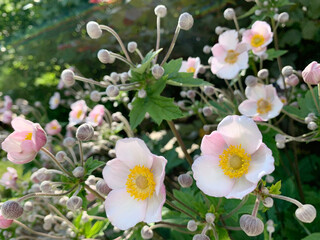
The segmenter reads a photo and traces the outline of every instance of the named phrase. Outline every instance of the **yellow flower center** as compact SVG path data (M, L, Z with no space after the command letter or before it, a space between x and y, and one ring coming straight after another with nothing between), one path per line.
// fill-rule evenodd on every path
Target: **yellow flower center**
M236 146L230 145L228 149L225 149L221 155L219 156L220 160L219 167L220 165L223 170L224 174L230 177L231 178L238 178L247 173L250 164L251 158L251 156L245 152L245 151L241 146L241 145Z
M193 73L197 70L193 67L190 67L187 69L187 73Z
M57 129L57 126L55 125L51 127L54 131L55 130Z
M255 48L259 47L264 44L265 40L263 36L260 34L256 34L252 37L251 41L251 45Z
M268 101L264 99L259 99L257 102L257 112L260 114L264 114L269 112L272 108L272 106L269 101Z
M32 140L32 132L31 132L27 134L25 138L25 140Z
M82 110L80 110L77 112L77 116L75 117L80 118L82 114Z
M233 64L237 62L238 56L240 54L233 50L228 50L227 55L225 59L225 62L231 64Z
M147 198L152 196L155 190L155 185L153 173L147 167L138 165L131 169L130 168L130 173L128 176L126 184L126 189L129 194L136 199L140 200L144 200Z
M99 114L96 114L94 118L94 122L97 123L98 121Z

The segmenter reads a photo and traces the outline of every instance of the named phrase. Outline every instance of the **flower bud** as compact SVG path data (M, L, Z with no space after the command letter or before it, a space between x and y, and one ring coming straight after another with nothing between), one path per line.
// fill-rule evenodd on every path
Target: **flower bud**
M257 78L251 75L250 75L248 76L247 76L245 80L245 84L249 87L254 87L257 83Z
M140 89L138 92L138 97L141 98L145 98L147 95L146 91L144 89Z
M51 224L55 223L55 220L53 215L51 214L49 214L45 216L43 220L45 223L51 223Z
M72 196L67 202L66 204L68 209L72 211L74 211L82 207L83 200L80 197L76 196Z
M186 188L190 187L193 183L193 181L192 177L188 174L181 174L180 176L179 174L178 181L181 186L181 187Z
M193 232L197 230L197 225L195 221L194 220L190 220L189 222L188 220L187 227L188 230Z
M287 12L283 12L279 14L278 18L278 22L281 23L286 23L289 19L289 14Z
M65 196L61 197L59 200L59 204L62 205L66 205L66 204L69 199L69 197Z
M192 15L186 12L184 13L182 13L179 18L178 22L178 26L183 30L187 30L191 29L194 23L194 19L193 19Z
M160 66L157 64L153 66L152 70L152 74L156 80L157 79L158 79L162 77L164 73L164 68Z
M151 228L149 226L145 225L141 230L141 235L142 239L152 239L153 237L153 232Z
M206 222L211 224L214 223L215 219L215 215L212 213L206 213L205 217L206 221Z
M280 142L276 142L276 147L280 149L284 149L285 147L285 143Z
M94 135L94 129L91 124L85 123L81 125L77 128L76 134L76 138L80 141L88 141L92 139Z
M42 226L44 230L48 231L52 229L52 223L46 222L42 225Z
M264 228L264 225L262 221L258 218L251 215L245 214L246 215L242 215L240 219L240 226L243 231L249 236L255 236L259 235L263 232Z
M271 233L275 232L275 230L274 226L269 226L268 224L267 229L267 230L270 234Z
M217 26L215 29L215 33L218 35L222 34L224 30L225 29L220 26Z
M320 83L320 64L315 61L312 61L302 72L302 76L304 81L309 84L314 85L318 85L316 84Z
M5 219L0 213L0 229L5 229L10 227L13 222L13 220L11 220ZM12 240L12 238L10 239Z
M187 93L187 97L191 99L194 99L196 95L195 91L193 90L188 90Z
M110 75L110 76L113 80L117 82L118 81L120 80L120 75L117 73L116 72L112 72Z
M128 80L129 76L127 72L122 72L124 73L121 73L120 77L122 82L126 82Z
M210 96L214 94L214 87L210 86L204 86L204 93L208 96Z
M25 202L23 207L25 211L32 211L33 209L33 203L31 201L27 201Z
M203 108L202 111L204 115L204 116L208 117L208 116L212 115L213 112L211 107L206 106L206 107Z
M276 134L275 137L275 141L281 143L285 143L286 139L286 137L284 135L280 134Z
M203 48L203 52L206 54L210 54L211 52L211 47L207 45L206 44Z
M66 69L62 71L61 75L61 79L63 82L67 87L72 87L70 86L74 85L75 81L74 76L74 72L69 69Z
M293 68L290 66L285 66L284 68L283 66L281 73L282 71L282 75L284 75L286 77L291 75L292 73L293 75Z
M155 7L154 12L156 16L162 18L166 16L167 12L167 8L163 5L159 5Z
M56 155L56 159L61 163L65 161L65 157L68 155L63 151L59 151Z
M44 193L51 193L53 191L52 184L50 181L43 181L40 185L40 190Z
M269 75L269 71L266 69L262 69L258 72L257 76L261 79L267 79Z
M317 129L318 127L318 125L314 122L312 121L308 123L307 127L309 130L313 130L312 131Z
M128 43L127 48L130 53L136 52L135 51L137 48L137 43L133 41L132 41Z
M68 148L72 148L76 143L76 140L75 139L71 137L68 137L63 140L63 145Z
M99 102L101 98L101 96L99 92L99 91L94 90L94 92L93 90L90 94L90 99L95 102Z
M255 14L256 16L260 16L262 12L260 9L256 9L258 10L255 10Z
M207 235L203 234L196 234L195 236L194 234L193 240L210 240L210 239Z
M80 178L84 176L84 172L85 172L84 168L79 166L80 167L76 167L72 172L73 176L77 178Z
M4 202L1 207L1 215L6 219L11 220L19 218L22 215L24 210L23 209L18 202L10 200L5 202Z
M229 8L225 9L225 10L223 14L225 19L228 20L232 20L234 19L236 15L235 16L235 12L233 8Z
M102 31L98 23L93 21L91 21L87 23L86 28L88 34L90 38L95 39L97 39L101 37L102 33Z
M96 190L103 195L107 195L111 190L105 181L101 179L101 180L98 181L96 185Z
M107 95L110 97L117 97L119 94L119 88L117 86L113 85L109 85L106 90Z
M89 214L88 216L87 211L83 211L81 218L81 222L82 221L85 223L89 221L90 219Z
M98 51L97 56L100 62L105 64L112 63L113 58L108 50L104 49L102 49Z
M269 183L273 183L274 181L274 177L270 175L267 175L266 178L266 182Z
M274 202L272 198L270 197L268 197L263 200L263 204L265 207L270 208L272 207Z
M285 78L285 81L287 85L292 87L296 86L299 82L299 78L294 74L292 74Z
M316 217L316 210L314 206L309 204L304 204L303 206L298 208L295 212L296 217L302 222L307 223L311 223Z

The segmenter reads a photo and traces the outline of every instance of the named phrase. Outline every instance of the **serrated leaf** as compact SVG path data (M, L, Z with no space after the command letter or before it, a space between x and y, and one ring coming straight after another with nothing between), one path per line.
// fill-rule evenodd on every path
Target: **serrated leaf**
M310 235L302 239L303 240L319 240L320 238L320 232L316 233L313 233Z
M181 58L177 59L174 59L169 62L164 64L163 67L165 71L164 74L169 74L178 72L180 69L181 68L183 59Z
M266 52L268 56L267 59L268 60L272 61L272 60L285 54L289 51L285 50L275 50L273 47L272 49L268 49Z
M133 68L132 71L142 74L147 69L151 62L153 58L159 54L162 50L163 49L160 49L154 52L152 49L149 53L148 53L142 61L141 66L137 67L138 68Z
M105 162L102 162L98 160L94 160L91 156L85 163L85 170L87 175L90 175L93 171L102 166L105 165Z
M212 84L201 79L195 78L193 77L193 73L179 72L173 77L169 78L169 81L168 79L167 84L175 86L178 86L183 87L181 86L188 87L196 87L208 85L212 85Z
M269 189L269 193L271 194L275 194L277 195L281 194L281 180L276 183L271 185Z
M130 125L132 129L135 129L143 120L147 111L147 105L143 102L145 102L145 100L140 98L136 98L135 101L132 102L132 107L133 107L129 114L130 121Z

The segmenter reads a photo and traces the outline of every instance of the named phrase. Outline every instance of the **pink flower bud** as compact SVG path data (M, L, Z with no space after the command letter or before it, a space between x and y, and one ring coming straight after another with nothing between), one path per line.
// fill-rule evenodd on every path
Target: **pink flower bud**
M18 218L22 215L24 210L23 209L18 202L9 200L11 201L4 202L1 208L1 214L5 219L12 220Z
M320 64L315 61L313 61L303 70L302 75L303 78L305 82L312 85L318 85L316 84L320 83Z
M294 74L293 74L289 75L289 76L285 78L285 81L288 86L290 86L294 87L295 86L299 83L299 78Z
M5 219L0 213L0 229L5 229L10 227L13 222L13 220L11 220Z

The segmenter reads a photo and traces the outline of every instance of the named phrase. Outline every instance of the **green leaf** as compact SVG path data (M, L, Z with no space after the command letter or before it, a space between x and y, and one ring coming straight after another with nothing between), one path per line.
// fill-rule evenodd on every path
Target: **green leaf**
M97 221L91 228L86 235L87 238L95 237L97 235L108 227L109 223L109 221L107 220L105 221Z
M91 156L85 163L85 170L87 175L90 175L93 171L102 166L105 165L105 162L102 162L98 160L94 160Z
M255 12L259 7L256 5L254 6L244 14L238 17L238 19L242 19L247 17L255 13Z
M144 103L144 99L138 98L137 97L133 103L132 101L132 107L133 107L129 114L130 121L130 125L132 129L135 129L143 120L147 111L147 107Z
M275 50L273 47L272 49L268 49L266 52L268 56L267 60L273 61L272 60L285 54L289 51L285 50Z
M171 62L165 63L163 67L165 71L164 74L165 75L173 73L177 73L179 70L181 68L183 59L182 58L176 59L169 61Z
M281 194L281 180L276 183L271 185L269 189L269 193L271 194L275 194L277 195Z
M219 239L220 240L230 240L230 238L227 230L223 228L217 227L216 228L218 233Z
M155 52L154 53L152 49L145 57L142 61L141 66L140 66L137 68L133 68L132 71L142 74L149 66L153 58L159 54L162 50L163 49L160 49Z
M82 214L81 212L76 218L74 218L73 222L74 226L78 229L80 228L80 225Z
M173 77L168 80L167 83L168 84L175 86L178 86L183 87L181 86L190 87L195 87L208 85L212 85L212 84L201 79L195 78L193 77L193 73L179 72Z
M310 235L302 239L303 240L319 240L320 238L320 232L316 233L313 233Z
M91 229L91 220L87 222L86 222L83 227L85 236L87 236Z

